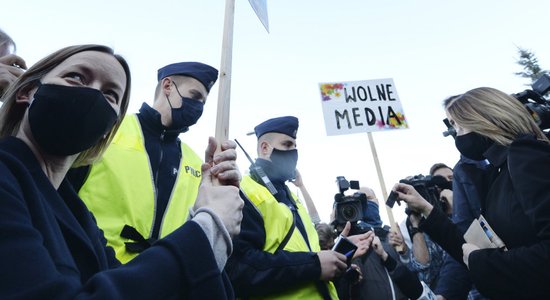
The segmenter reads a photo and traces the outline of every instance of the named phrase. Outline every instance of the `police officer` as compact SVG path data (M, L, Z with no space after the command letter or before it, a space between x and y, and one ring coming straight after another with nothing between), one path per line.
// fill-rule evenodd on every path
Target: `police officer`
M287 181L294 178L298 155L296 147L296 137L298 126L298 118L291 116L286 116L267 120L255 127L255 133L258 139L256 167L261 167L275 188L272 193L251 166L251 176L244 176L241 182L241 189L246 196L240 235L234 241L234 251L230 258L226 267L237 296L245 298L280 299L337 299L336 291L330 280L344 272L347 266L345 255L329 250L320 251L318 235L312 222L305 208L290 191L286 185Z
M201 158L187 145L179 140L179 135L187 131L200 118L208 94L218 75L218 70L208 65L197 62L181 62L168 65L158 70L158 80L153 107L144 102L138 114L126 116L112 143L99 161L90 167L76 169L70 175L71 181L88 207L92 211L110 246L114 248L117 257L122 263L126 263L148 247L158 239L167 235L183 224L188 218L189 210L195 202L201 180ZM217 165L213 170L222 183L237 185L240 178L238 171L229 171L228 163L234 166L236 157L235 144L227 142L221 145L223 151L217 158L225 161L216 161ZM211 137L206 161L212 160L216 144ZM229 252L230 245L216 251ZM218 262L222 270L225 261Z

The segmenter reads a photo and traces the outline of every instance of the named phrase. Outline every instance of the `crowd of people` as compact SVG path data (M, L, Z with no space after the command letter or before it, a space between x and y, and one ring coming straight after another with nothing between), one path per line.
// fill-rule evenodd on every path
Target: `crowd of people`
M209 138L203 159L180 139L200 118L209 93L219 74L214 67L198 62L176 62L159 68L152 104L143 103L138 113L127 115L131 86L130 65L109 47L94 44L69 46L52 53L28 68L24 60L16 55L16 42L0 30L0 216L0 258L4 270L0 286L0 299L449 299L547 299L550 295L550 178L544 168L550 165L550 141L523 105L512 96L493 88L481 87L443 100L443 107L454 132L455 144L462 156L453 168L439 162L431 167L428 176L405 178L391 189L407 206L407 217L395 231L381 221L379 207L384 204L368 186L359 188L360 219L342 221L335 210L329 223L323 223L297 169L299 119L293 116L273 117L255 126L257 158L243 175L237 167L236 143ZM465 236L480 219L490 239L498 236L502 242L495 247L480 246ZM353 251L338 252L341 240L352 242ZM299 187L303 200L290 190L288 184Z

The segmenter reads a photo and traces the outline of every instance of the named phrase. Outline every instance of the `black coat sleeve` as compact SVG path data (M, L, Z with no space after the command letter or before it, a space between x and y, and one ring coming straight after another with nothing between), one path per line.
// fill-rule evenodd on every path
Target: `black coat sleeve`
M266 236L263 219L252 203L243 196L245 203L243 210L243 218L241 226L241 231L238 237L234 238L234 250L226 266L226 270L230 278L237 297L264 295L279 292L300 284L318 280L321 273L320 263L316 253L312 252L291 252L280 250L272 254L263 250Z
M508 156L508 167L515 195L535 232L538 241L530 245L526 245L503 251L492 249L485 249L473 252L469 257L470 273L476 286L481 293L495 299L503 298L528 299L547 299L550 294L550 165L550 146L546 143L540 142L533 139L518 139L510 146Z
M465 242L462 233L458 227L454 224L451 221L441 210L433 209L428 217L420 223L420 229L428 234L432 240L441 246L447 253L461 263L463 258L462 246Z
M474 219L478 217L480 213L480 205L483 189L482 185L483 181L484 171L475 165L470 163L464 162L462 158L453 169L453 221L461 232L465 232ZM468 273L468 269L459 261L452 257L447 255L440 272L435 294L442 295L448 300L466 299L469 292L473 286L472 282Z

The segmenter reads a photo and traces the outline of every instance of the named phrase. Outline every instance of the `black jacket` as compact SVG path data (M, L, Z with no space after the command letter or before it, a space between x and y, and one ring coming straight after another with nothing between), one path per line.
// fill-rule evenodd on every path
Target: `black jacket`
M339 296L341 300L352 299L384 300L389 299L405 300L408 299L402 292L395 282L391 279L391 270L387 271L387 267L378 255L370 248L366 255L363 255L352 262L360 267L363 279L360 283L351 286L351 296L348 292L350 284L345 277L335 282L337 286ZM399 255L393 247L389 244L388 237L389 232L386 228L374 228L376 236L378 236L384 249L391 258L388 261L392 260L394 265L392 271L396 265L400 265L399 259Z
M452 220L462 233L466 232L473 220L479 217L481 210L480 206L481 200L486 194L488 185L485 178L490 171L486 170L488 164L484 161L478 162L461 157L460 161L453 167L453 215ZM459 300L466 299L473 286L466 267L452 257L446 254L434 294L443 296L448 300ZM476 299L481 299L482 297L477 295Z
M538 141L533 136L525 136L517 139L508 147L494 145L485 154L494 169L491 178L488 193L481 203L481 212L493 229L507 246L508 251L493 249L484 249L472 252L469 258L469 274L480 293L492 299L548 299L550 295L550 144ZM445 215L434 210L420 226L424 230L451 255L458 261L462 261L462 245L465 241L460 230L450 222Z
M219 299L234 298L227 276L219 270L208 239L198 224L190 221L145 251L129 263L123 266L117 261L111 248L106 246L106 242L87 208L66 180L55 190L28 146L19 139L11 137L0 141L0 267L0 299Z

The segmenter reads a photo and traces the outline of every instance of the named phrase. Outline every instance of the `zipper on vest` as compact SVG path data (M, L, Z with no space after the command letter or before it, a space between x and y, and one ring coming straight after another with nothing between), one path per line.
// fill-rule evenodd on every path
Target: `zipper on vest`
M164 141L165 134L166 130L163 130L163 131L160 136L160 142L161 146L160 149L160 153L158 165L158 170L156 170L154 181L155 196L154 197L154 211L151 230L150 238L158 239L160 234L160 224L157 229L155 225L157 217L158 203L158 196L159 192L158 187L158 179L160 168L161 163L163 159L163 149L162 144Z
M180 156L179 154L180 161L176 178L169 196L165 211L163 215L162 216L158 233L158 239L163 236L162 231L164 226L164 222L166 218L167 213L171 204L174 194L180 178L181 173L180 171L182 166L184 162L183 161L181 150L181 145L178 145L178 149L180 149Z
M157 191L156 195L157 195L156 199L155 200L155 204L156 204L158 196L158 179L160 168L163 158L163 149L162 144L164 141L165 130L161 133L160 140L160 146L161 144L160 150L160 154L158 164L158 169L156 173L155 174L154 185L155 183L155 188Z

